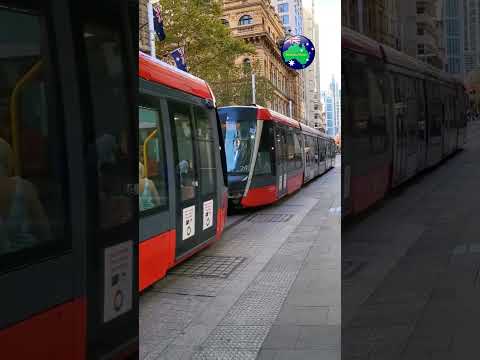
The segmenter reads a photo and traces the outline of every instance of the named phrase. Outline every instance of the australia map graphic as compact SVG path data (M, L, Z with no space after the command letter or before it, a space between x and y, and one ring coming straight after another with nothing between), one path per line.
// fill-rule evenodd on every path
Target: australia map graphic
M284 42L282 49L282 56L285 63L290 67L297 70L304 69L310 65L313 61L315 56L315 49L311 41L307 38L303 36L296 36Z

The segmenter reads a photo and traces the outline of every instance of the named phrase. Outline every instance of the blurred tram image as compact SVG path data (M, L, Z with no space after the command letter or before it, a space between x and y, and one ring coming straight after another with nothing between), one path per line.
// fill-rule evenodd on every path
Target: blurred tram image
M140 179L138 191L140 211L139 237L139 289L143 290L165 276L167 270L220 238L224 226L227 207L227 196L226 181L223 170L225 165L222 136L215 107L214 95L206 82L140 52L139 57L139 168Z
M130 24L138 17L138 5L133 2L53 0L37 1L0 0L0 93L0 286L2 293L0 304L0 358L21 360L40 359L58 360L123 359L138 357L138 312L137 279L138 222L136 197L129 196L124 190L137 181L135 125L136 117L136 52Z
M231 106L218 108L218 111L225 141L225 148L227 167L229 199L234 207L255 207L273 203L281 198L298 190L306 183L327 171L335 165L336 148L334 140L317 130L276 112L259 106Z
M342 216L352 215L362 212L384 197L392 189L404 183L419 173L436 165L463 147L466 140L466 112L468 100L463 84L446 73L346 28L342 28Z

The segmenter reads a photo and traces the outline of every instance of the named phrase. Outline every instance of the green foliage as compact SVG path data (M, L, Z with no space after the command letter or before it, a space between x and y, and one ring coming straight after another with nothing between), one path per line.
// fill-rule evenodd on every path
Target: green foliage
M173 63L169 53L176 48L184 47L187 66L190 73L207 81L213 89L219 106L234 104L251 104L251 74L245 72L242 66L235 65L235 60L243 55L253 56L255 52L255 47L241 39L234 38L229 28L222 24L222 1L206 0L160 0L164 22L166 38L163 42L156 41L157 58ZM257 77L257 104L264 104L272 98L273 88L268 80ZM256 74L260 73L258 64L254 63L252 67Z
M230 68L221 81L211 83L211 85L216 97L218 106L239 105L248 105L252 104L252 71L256 74L261 74L261 68L258 61L254 61L250 68L245 68L245 66L235 65ZM256 94L256 104L267 107L267 103L273 100L274 87L269 80L262 76L257 75L255 80Z

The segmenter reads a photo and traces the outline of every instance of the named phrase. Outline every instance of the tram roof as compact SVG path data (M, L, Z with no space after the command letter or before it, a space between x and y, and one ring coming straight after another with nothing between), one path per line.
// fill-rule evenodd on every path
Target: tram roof
M290 127L298 128L299 130L300 126L300 122L270 109L264 107L258 106L257 107L257 119L260 120L273 121L279 123L281 123Z
M224 109L247 108L253 109L257 109L257 120L261 120L278 122L288 126L300 129L300 124L298 121L277 112L267 108L257 105L234 105L230 106L219 107L219 110Z
M364 35L354 31L346 27L342 27L342 48L347 48L355 52L376 57L382 60L382 53L379 44L374 40Z
M347 48L358 53L375 57L383 60L385 63L398 66L425 76L433 77L439 80L452 83L462 83L449 74L433 66L408 55L395 49L380 43L375 40L346 27L342 27L342 48Z
M178 69L164 62L154 58L144 53L139 52L139 76L145 80L152 81L177 90L206 99L215 101L214 95L206 81Z
M322 132L317 129L316 129L305 124L301 123L300 126L302 131L309 134L317 136L326 138L330 138L329 136Z

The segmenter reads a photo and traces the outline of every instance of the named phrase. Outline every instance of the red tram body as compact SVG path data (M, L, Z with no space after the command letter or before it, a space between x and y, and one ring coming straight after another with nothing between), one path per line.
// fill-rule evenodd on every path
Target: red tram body
M227 209L227 195L223 170L222 151L217 151L223 144L219 136L220 132L213 93L206 82L147 55L139 53L139 141L140 161L145 170L145 177L155 188L159 196L155 206L142 208L142 193L139 194L140 208L139 289L143 290L165 276L167 270L183 261L221 237L224 226Z
M342 28L342 119L342 216L359 214L385 197L390 190L404 183L419 173L438 164L463 146L466 140L466 108L467 100L463 84L449 75L427 64L346 28Z
M283 197L298 190L306 183L325 172L335 165L335 145L334 140L326 136L319 131L279 113L260 106L231 106L218 108L224 138L227 166L229 198L233 206L246 208L266 205L274 203Z

